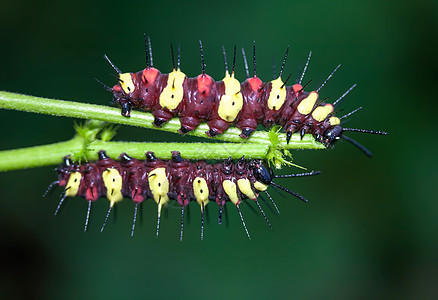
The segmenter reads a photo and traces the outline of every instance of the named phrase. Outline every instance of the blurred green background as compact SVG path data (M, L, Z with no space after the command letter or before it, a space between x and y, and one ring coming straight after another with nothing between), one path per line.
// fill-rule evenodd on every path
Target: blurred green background
M284 180L279 182L310 199L306 205L294 198L271 191L281 211L279 218L265 207L274 229L270 232L261 216L246 205L242 209L253 240L247 240L234 206L228 206L228 225L217 226L217 205L210 204L204 242L200 242L199 207L192 202L183 242L179 242L180 208L171 205L162 221L159 240L155 238L156 204L146 201L134 238L129 237L134 206L126 199L118 207L115 221L112 217L104 233L99 232L109 202L102 199L93 207L89 232L82 233L87 203L81 198L70 199L59 217L53 217L60 189L49 198L42 198L43 191L56 177L52 167L1 173L0 230L1 235L0 298L91 299L241 298L246 299L436 299L438 295L437 149L435 88L437 67L438 5L436 1L185 1L103 1L43 1L18 1L3 2L0 14L1 46L0 89L33 95L108 105L112 97L94 81L94 76L111 86L115 81L112 71L102 57L105 52L122 71L135 71L145 68L143 33L150 34L153 43L154 63L163 73L171 70L169 43L182 45L182 70L191 77L200 73L198 39L203 41L208 74L219 80L224 74L221 45L225 45L231 58L233 45L244 46L250 54L253 39L257 42L258 75L264 80L271 80L273 59L279 65L287 44L292 46L285 73L298 78L310 49L313 55L305 80L313 79L309 89L316 89L338 63L344 64L321 92L321 97L337 98L355 82L359 85L343 102L344 113L363 105L363 110L354 116L347 126L390 131L389 137L349 134L374 152L374 158L369 159L348 143L340 141L332 151L294 151L295 162L308 168L322 170L323 175L312 178ZM67 140L73 135L73 119L0 110L0 151ZM115 140L162 141L192 141L187 137L124 126ZM237 78L245 79L242 58L238 55ZM300 170L289 168L280 172L293 173Z

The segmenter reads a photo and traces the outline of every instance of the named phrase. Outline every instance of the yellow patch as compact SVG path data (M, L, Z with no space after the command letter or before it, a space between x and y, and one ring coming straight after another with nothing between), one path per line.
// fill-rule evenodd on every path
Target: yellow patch
M284 103L286 98L286 89L280 77L270 82L272 85L268 100L268 106L270 110L274 110L275 111L280 109Z
M233 182L229 180L225 180L222 185L226 194L227 194L233 204L234 203L236 206L239 202L239 200L237 192L236 184Z
M233 122L242 108L243 106L243 97L240 91L241 86L239 81L234 78L234 73L230 76L227 71L226 75L223 81L225 85L225 94L221 97L218 109L219 117L228 122Z
M122 73L124 74L119 74L119 78L121 86L123 90L127 95L135 90L135 86L132 80L131 74L129 73Z
M258 181L257 180L254 184L254 186L257 190L262 191L263 191L267 190L268 186L269 185L266 185Z
M310 113L312 111L315 104L318 98L318 93L314 91L312 91L306 98L301 101L297 108L298 112L301 114L306 115Z
M340 119L336 117L330 117L329 122L331 126L339 125L340 123Z
M193 190L196 200L198 203L202 208L202 203L204 203L204 207L209 201L209 191L207 183L205 179L201 177L196 177L193 182Z
M257 198L253 191L251 187L250 181L247 179L239 179L237 182L239 190L249 198L253 200L254 200Z
M81 180L82 174L79 172L72 172L70 175L68 182L65 189L65 196L68 197L74 197L77 195Z
M321 122L325 120L329 114L333 112L333 105L329 104L324 105L326 106L319 106L313 111L312 116L316 121Z
M105 186L107 190L107 198L110 202L110 206L112 207L115 203L120 201L123 200L123 196L121 192L122 190L122 177L118 171L117 169L112 168L110 169L106 169L102 174L102 178Z
M167 84L160 95L159 102L162 108L166 108L172 110L176 108L182 100L184 91L183 87L183 83L186 75L179 70L172 71L174 72L169 73Z
M168 194L169 190L169 181L166 175L166 169L162 167L161 168L157 168L151 171L148 176L149 187L152 193L154 200L158 205L158 214L160 217L161 211L162 204L166 204L169 200Z

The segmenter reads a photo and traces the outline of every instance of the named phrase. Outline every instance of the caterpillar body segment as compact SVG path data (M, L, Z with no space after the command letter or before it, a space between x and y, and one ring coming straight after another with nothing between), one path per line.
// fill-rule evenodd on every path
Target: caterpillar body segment
M289 142L293 133L299 133L302 138L306 134L310 134L319 142L323 143L327 147L333 146L336 141L344 137L344 131L356 131L351 128L344 128L341 124L342 117L337 117L334 108L338 102L350 92L356 85L353 86L331 105L320 99L319 92L340 66L339 64L318 89L310 92L304 91L305 86L301 85L302 80L310 59L310 54L299 83L287 86L287 82L291 75L283 83L282 76L287 56L287 50L280 72L280 76L268 82L264 82L256 76L255 53L254 43L254 76L240 82L234 77L234 65L230 76L227 65L224 79L217 81L206 74L202 46L200 42L202 73L195 77L189 77L181 71L179 52L177 68L175 68L172 49L173 72L165 75L151 65L152 57L148 56L146 69L133 73L123 73L105 56L119 76L119 83L108 89L113 93L114 103L121 107L122 116L129 117L132 109L150 112L154 115L154 125L159 127L174 117L179 117L181 125L179 133L184 134L194 130L202 122L208 123L209 129L206 134L211 137L221 134L230 126L234 126L240 129L242 138L247 138L256 130L258 123L269 129L274 125L280 125L283 129ZM370 152L364 147L350 138L344 138L370 157ZM364 130L355 130L358 132L383 135L388 134L382 131ZM150 53L150 44L147 40L146 51ZM225 63L226 57L224 49ZM244 56L246 66L246 56Z
M273 183L275 176L270 168L262 160L247 160L243 158L237 161L229 159L214 164L210 164L204 161L192 161L183 159L178 151L172 152L172 159L168 160L157 159L152 152L147 152L145 161L134 159L123 153L117 161L108 157L104 151L99 151L97 161L80 164L73 163L69 157L64 157L64 162L58 169L58 185L64 188L63 198L68 197L81 197L87 199L91 208L91 203L101 198L107 198L109 202L109 207L102 231L114 205L126 198L130 198L135 203L135 213L137 209L137 205L150 198L156 202L158 218L157 227L157 236L162 209L171 201L175 201L181 206L183 222L184 207L191 202L197 202L200 207L203 219L205 208L210 202L215 202L221 209L229 202L233 203L239 210L243 199L249 199L256 202L260 195ZM285 191L306 202L305 198L275 183ZM320 172L311 172L303 175L316 175ZM258 203L256 203L266 220L266 216ZM302 176L303 174L293 174L289 177ZM89 209L86 215L88 224ZM203 221L202 223L202 238L203 236ZM219 218L221 219L222 209Z

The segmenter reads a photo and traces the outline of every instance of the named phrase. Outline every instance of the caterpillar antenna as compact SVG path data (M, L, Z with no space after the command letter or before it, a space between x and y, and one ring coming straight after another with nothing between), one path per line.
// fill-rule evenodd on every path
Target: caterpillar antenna
M344 135L342 135L341 138L342 138L349 142L355 146L360 150L367 156L370 158L372 158L372 153L365 147L356 141Z
M388 132L387 132L376 130L359 129L353 128L343 128L343 131L356 132L369 134L382 135L388 135Z
M286 61L288 56L288 51L289 53L290 46L288 45L283 61L280 72L279 77L281 77L285 66Z
M201 61L202 75L205 75L205 68L204 57L202 43L200 39L199 41L200 49L201 57Z
M68 188L63 192L65 193L61 194L62 197L58 205L56 210L55 211L54 215L56 216L59 212L63 203L67 196L65 192L66 190L67 192Z
M175 67L174 52L172 43L170 43L171 52L172 64L174 72L176 70Z
M98 79L97 78L93 78L101 85L102 85L102 87L106 90L110 92L112 92L112 88L110 88L110 87L106 85Z
M153 67L153 58L152 51L151 40L149 36L147 38L148 42L148 46L150 59L150 66Z
M341 120L346 118L352 115L362 109L364 107L358 107L358 108L347 114L339 118Z
M258 76L256 74L256 43L254 39L253 46L253 59L254 73L254 77Z
M271 182L271 184L286 192L307 203L308 201L308 200L299 194L288 189L274 182Z
M132 227L131 232L131 237L133 237L136 223L137 218L138 202L136 202L135 205L134 210L134 214Z
M312 172L300 173L296 174L278 175L274 175L274 178L286 178L297 177L312 176L321 174L321 171L310 171Z
M146 33L144 33L144 40L145 46L146 62L146 68L149 69L149 60L148 47L148 43Z
M234 52L233 61L232 74L236 73L235 72L235 68L236 56L236 45L234 45Z
M332 72L322 84L316 91L317 92L319 92L324 86L328 81L334 74L339 68L341 65L340 63Z
M272 227L267 217L260 204L257 200L258 199L253 200L255 201L259 209L268 225L270 229L271 231L272 229Z
M247 235L249 240L251 240L251 238L246 226L242 213L240 207L239 203L237 206L236 204L237 209L241 219L241 221L243 225L245 231Z
M303 91L312 81L312 79L311 79L297 92L299 93Z
M109 216L111 212L113 206L110 204L108 211L104 220L104 222L101 229L101 231L102 233L105 227Z
M119 74L121 74L122 73L119 68L112 63L106 54L104 54L104 57L114 70Z
M53 187L57 185L59 182L60 181L55 181L51 183L50 184L46 190L43 195L44 199L47 195L47 194L52 192L53 191Z
M247 77L248 79L250 75L249 76L249 72L247 60L244 48L242 47L241 49L243 58L244 60L244 64Z
M222 45L222 49L224 58L225 68L227 74L228 72L228 66L227 62L226 51L224 45Z
M292 74L291 72L290 74L287 78L286 80L280 88L281 89L283 89L285 85L286 85Z
M265 199L260 193L258 196L259 198L260 196L260 198L271 211L272 212L276 215L277 215L277 213Z
M333 106L336 106L339 102L340 101L354 89L357 85L358 84L353 84L346 92L333 103Z
M177 69L180 70L181 58L181 46L182 45L178 44L177 60Z
M218 218L218 225L222 225L222 221L223 207L222 205L219 205Z
M87 230L88 225L89 221L90 214L92 203L92 202L90 199L88 202L88 205L86 217L84 228L84 232L88 231Z
M271 196L266 190L265 192L271 201L276 210L279 215L280 213L280 212L275 202Z
M301 84L302 81L306 72L307 68L311 58L312 52L313 51L310 51L308 57L308 58L304 67L302 74L298 83Z
M180 241L181 243L183 239L183 235L184 221L184 202L181 206L181 216L180 233Z
M204 203L202 200L201 205L201 241L203 241L204 233L204 220L205 212Z
M159 234L160 222L161 216L161 195L158 201L158 205L157 203L158 209L157 207L158 212L157 221L156 236L158 239Z

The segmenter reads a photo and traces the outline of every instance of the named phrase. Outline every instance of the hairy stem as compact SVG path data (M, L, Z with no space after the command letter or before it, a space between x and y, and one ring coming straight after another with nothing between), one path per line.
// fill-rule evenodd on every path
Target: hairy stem
M6 171L37 167L57 164L61 161L62 157L69 153L74 149L80 150L84 140L80 137L76 137L68 141L33 147L0 151L0 171Z
M180 128L180 121L176 118L171 120L160 128L157 128L152 125L153 119L153 114L135 111L131 111L131 118L121 116L120 109L111 107L59 100L30 96L8 92L0 91L0 108L61 116L84 119L94 119L114 123L166 131L175 132ZM239 137L240 130L236 128L230 128L223 134L214 138L217 140L240 143L241 144L258 143L267 145L271 143L267 131L260 131L254 132L250 138L246 140ZM301 141L299 134L293 134L289 144L286 143L286 135L282 133L278 135L278 146L282 149L326 149L323 145L315 141L313 137L307 133ZM201 124L197 129L187 134L188 135L207 138L205 132L209 129L207 124ZM257 144L250 147L258 148Z
M121 153L125 152L130 156L139 159L144 159L146 151L153 151L158 158L167 159L171 158L171 151L179 151L184 159L224 159L230 157L234 159L238 159L244 155L247 158L264 158L268 151L269 145L240 144L226 143L148 143L126 142L104 142L99 140L95 140L87 145L85 155L89 160L93 160L97 159L97 151L104 149L111 158L117 159ZM6 171L60 164L65 155L78 153L83 150L84 140L81 136L76 136L68 141L52 144L12 150L0 151L0 171Z

